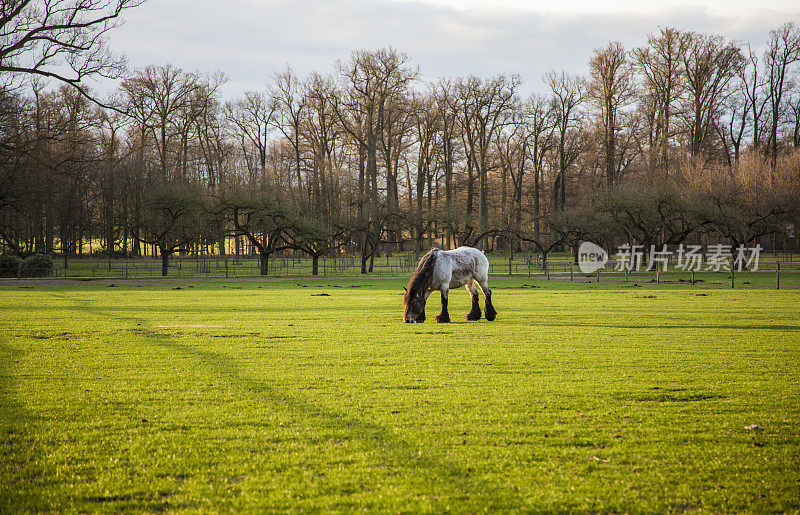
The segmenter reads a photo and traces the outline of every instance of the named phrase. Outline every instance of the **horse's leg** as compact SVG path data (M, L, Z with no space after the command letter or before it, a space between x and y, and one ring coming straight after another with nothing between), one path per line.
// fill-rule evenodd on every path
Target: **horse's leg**
M480 319L482 315L479 305L478 298L478 292L473 278L467 283L466 287L471 297L472 305L471 310L467 316L467 320L471 321L475 321Z
M496 319L497 313L493 306L491 299L491 290L488 286L488 277L485 277L479 280L479 284L484 295L485 299L485 314L487 321L492 321Z
M421 323L425 322L426 318L425 309L425 304L423 304L422 312L419 314L416 320L417 323ZM425 302L426 304L428 298L432 292L429 290L425 292Z
M436 317L436 321L440 323L445 323L450 322L450 319L448 311L448 299L449 289L442 285L441 292L441 298L442 310L440 314Z

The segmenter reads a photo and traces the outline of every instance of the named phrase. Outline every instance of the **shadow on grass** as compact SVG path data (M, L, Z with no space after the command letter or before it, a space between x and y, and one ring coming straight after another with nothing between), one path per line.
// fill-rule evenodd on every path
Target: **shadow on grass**
M437 490L451 493L453 498L481 498L485 509L506 509L524 505L518 493L509 487L489 482L479 477L469 468L464 468L440 458L431 456L429 448L424 455L420 455L419 446L396 436L386 427L314 404L308 400L292 396L266 383L242 376L237 361L220 354L170 340L159 339L151 341L153 345L168 348L173 352L205 362L217 375L230 381L234 385L262 398L278 410L301 414L313 433L317 429L333 432L346 428L354 440L359 441L362 446L381 456L388 469L387 473L412 474L425 479L425 484L438 486ZM425 492L433 495L438 492Z
M678 403L725 399L725 396L712 392L703 390L697 391L691 391L685 388L670 388L662 390L656 387L651 391L639 393L628 393L615 395L615 398L622 401L647 402L661 402L665 403L676 402Z
M800 325L790 325L782 324L770 325L766 324L754 325L737 325L725 324L715 325L711 324L707 325L687 324L666 324L662 323L646 324L617 324L587 323L577 322L572 319L563 323L551 322L534 322L536 326L551 327L592 327L605 328L628 329L689 329L712 330L718 329L731 330L766 330L789 331L796 331L800 330Z
M12 367L24 356L24 352L6 347L0 347L0 513L16 513L22 511L42 511L50 508L38 493L36 488L43 488L53 481L42 461L42 454L40 446L24 428L30 425L32 418L29 412L15 399Z
M146 338L142 339L155 347L165 348L176 354L193 358L198 363L203 363L220 377L230 381L233 386L249 392L270 403L276 411L301 414L312 433L317 429L336 432L346 427L353 440L382 458L388 474L412 474L416 477L425 479L425 485L436 485L439 492L424 492L434 494L447 491L450 498L472 499L481 498L483 508L506 510L524 505L522 494L507 485L487 481L470 468L465 468L440 457L432 456L429 448L421 456L419 445L396 436L386 427L317 405L307 399L296 397L266 382L244 377L236 360L222 354L202 349L176 341L173 335L152 327L146 319L129 316L126 308L117 306L111 311L107 311L90 302L64 298L72 303L72 308L91 313L95 316L138 324L130 330ZM118 507L118 500L112 496L106 501Z

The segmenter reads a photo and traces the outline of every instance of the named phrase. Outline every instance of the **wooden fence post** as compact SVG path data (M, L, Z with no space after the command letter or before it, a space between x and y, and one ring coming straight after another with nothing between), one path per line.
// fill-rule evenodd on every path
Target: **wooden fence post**
M777 262L776 265L777 265L776 272L776 289L780 289L780 262Z

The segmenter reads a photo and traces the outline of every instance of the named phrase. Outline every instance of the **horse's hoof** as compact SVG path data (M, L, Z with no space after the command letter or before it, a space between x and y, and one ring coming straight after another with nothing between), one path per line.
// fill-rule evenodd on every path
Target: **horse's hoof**
M471 312L467 315L466 319L469 321L476 321L480 319L481 317L481 312L473 313Z
M436 315L436 322L441 323L447 323L451 322L450 318L447 316L438 315L437 317Z
M489 321L493 321L496 319L497 313L496 311L492 310L491 311L487 311L485 314L486 319Z

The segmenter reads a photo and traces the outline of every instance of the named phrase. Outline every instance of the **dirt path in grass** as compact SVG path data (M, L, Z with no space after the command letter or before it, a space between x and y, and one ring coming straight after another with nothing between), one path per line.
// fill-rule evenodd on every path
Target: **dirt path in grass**
M91 284L108 286L112 284L121 285L164 284L162 285L196 283L218 283L222 284L256 282L281 282L302 280L306 278L266 277L211 278L188 278L167 277L163 278L130 278L126 279L110 278L47 278L25 279L0 279L0 287L5 286L18 287L22 286L75 285Z

